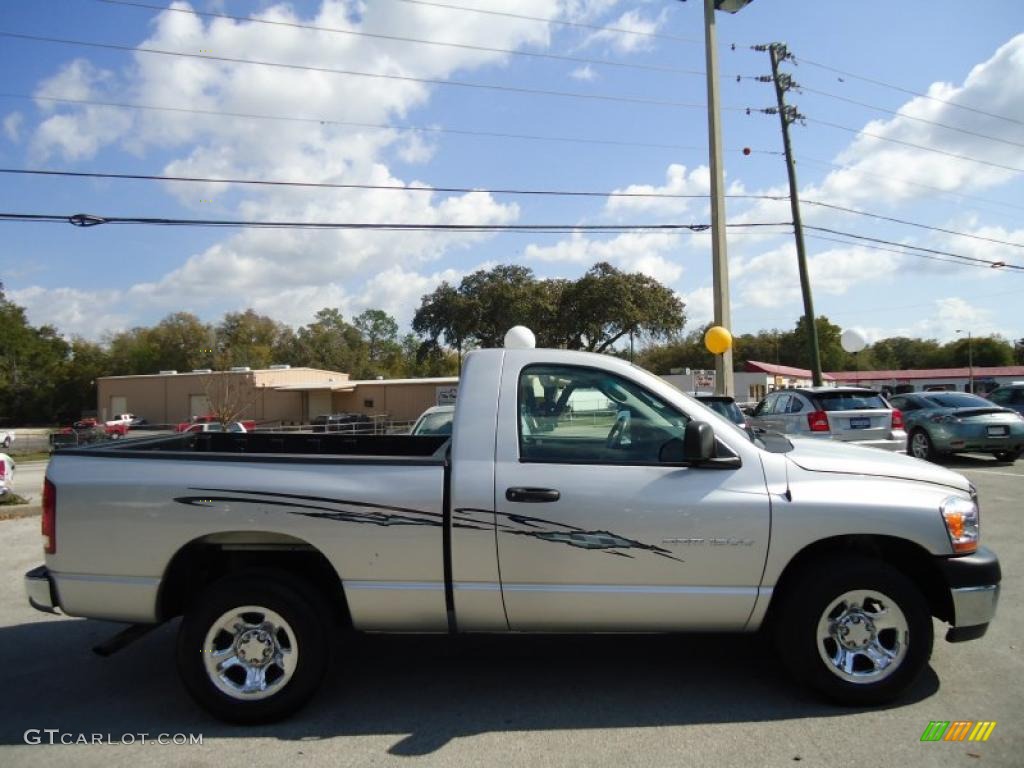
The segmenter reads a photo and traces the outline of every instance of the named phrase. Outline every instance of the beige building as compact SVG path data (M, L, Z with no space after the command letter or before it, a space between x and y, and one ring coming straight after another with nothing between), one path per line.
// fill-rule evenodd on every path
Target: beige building
M245 404L241 418L269 424L307 424L317 415L343 412L358 413L402 421L414 419L432 405L454 402L458 383L458 377L354 381L345 373L302 367L275 366L267 369L238 368L221 372L199 370L188 372L164 371L157 374L103 377L97 380L97 417L106 421L122 413L131 413L153 424L176 424L210 412L210 398L229 398Z

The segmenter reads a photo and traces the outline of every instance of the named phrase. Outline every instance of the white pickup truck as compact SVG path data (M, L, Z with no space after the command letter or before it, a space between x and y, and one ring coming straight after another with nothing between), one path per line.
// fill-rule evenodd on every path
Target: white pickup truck
M980 638L995 613L1001 575L995 554L979 546L979 512L975 490L960 474L912 458L839 443L767 436L762 443L659 378L616 358L561 350L509 348L475 351L465 361L451 436L351 436L342 434L198 433L60 450L49 464L44 491L45 563L25 576L29 601L41 610L152 626L182 614L176 662L186 688L200 704L222 719L251 723L284 717L306 703L323 678L332 641L349 629L365 632L771 632L792 675L838 702L862 705L893 700L912 683L932 653L934 617L950 625L947 641ZM133 629L104 649L109 652L132 638Z

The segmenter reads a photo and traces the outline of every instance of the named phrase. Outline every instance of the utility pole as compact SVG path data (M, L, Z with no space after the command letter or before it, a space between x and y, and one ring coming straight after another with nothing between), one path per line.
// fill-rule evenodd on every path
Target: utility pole
M709 166L710 174L713 298L715 325L731 330L731 318L727 256L726 225L722 152L721 119L719 104L719 84L715 16L715 0L704 0L706 66L708 105ZM732 395L734 390L733 352L731 347L719 355L715 355L716 378L715 393L721 395Z
M791 207L805 319L808 327L812 378L814 386L821 386L823 380L817 331L803 235L795 167L789 133L789 124L803 118L795 107L787 105L785 101L785 92L797 86L789 74L779 73L779 63L792 57L783 43L754 46L754 50L768 51L771 59L773 81L777 98L777 109L763 110L769 113L778 113L780 117L789 184Z

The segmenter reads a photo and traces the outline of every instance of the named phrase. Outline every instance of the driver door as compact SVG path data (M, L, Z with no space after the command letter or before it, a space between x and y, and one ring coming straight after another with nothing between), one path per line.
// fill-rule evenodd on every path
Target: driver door
M510 629L524 631L630 631L704 628L725 630L742 628L754 606L768 544L769 502L759 461L728 469L664 464L658 460L662 444L682 435L689 417L631 380L600 369L576 366L516 364L517 355L506 354L501 393L519 393L516 399L503 395L499 404L495 475L496 526L502 593Z

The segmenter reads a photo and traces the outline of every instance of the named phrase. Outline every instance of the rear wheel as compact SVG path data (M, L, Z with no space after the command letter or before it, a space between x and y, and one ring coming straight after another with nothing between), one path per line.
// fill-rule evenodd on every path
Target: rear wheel
M1014 463L1021 455L1021 450L1004 450L994 452L994 456L999 462Z
M178 634L177 663L182 682L195 700L213 715L228 722L248 724L280 720L302 707L315 692L325 674L328 657L327 624L330 610L313 596L314 590L284 573L253 571L230 576L213 584L186 613Z
M881 561L859 557L845 557L805 572L788 595L784 596L775 625L776 641L784 661L793 675L829 699L844 705L861 706L878 704L894 700L913 683L929 660L933 643L933 627L927 603L915 585L896 569Z
M908 453L913 457L924 460L934 461L937 455L932 442L928 434L922 429L917 429L911 433L909 438Z

